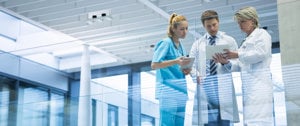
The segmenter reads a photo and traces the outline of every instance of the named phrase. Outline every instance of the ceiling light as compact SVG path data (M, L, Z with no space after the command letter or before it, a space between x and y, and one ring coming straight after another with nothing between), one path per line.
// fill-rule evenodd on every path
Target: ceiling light
M101 22L105 20L111 21L112 19L111 15L111 11L109 10L102 10L100 11L96 11L88 13L88 14L87 18L88 16L87 24L89 24L89 25L97 22Z

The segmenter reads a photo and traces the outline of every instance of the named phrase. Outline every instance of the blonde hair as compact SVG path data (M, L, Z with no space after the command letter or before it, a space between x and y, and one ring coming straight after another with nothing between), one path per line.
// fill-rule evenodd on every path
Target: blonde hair
M168 32L167 31L168 37L172 37L174 34L175 33L171 30L174 28L176 29L179 24L183 21L187 21L186 17L185 17L182 15L177 15L176 13L172 13L174 14L171 14L169 21Z
M246 20L250 20L254 21L254 26L255 28L259 27L259 21L257 12L255 8L250 6L246 7L240 9L235 13L234 18L237 21Z

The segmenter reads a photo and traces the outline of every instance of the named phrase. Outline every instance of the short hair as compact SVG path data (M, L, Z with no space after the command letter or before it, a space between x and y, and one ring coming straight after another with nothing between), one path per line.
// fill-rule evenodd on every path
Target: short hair
M167 31L168 37L172 37L174 35L174 31L173 33L172 28L175 28L176 29L179 24L183 21L187 21L186 17L182 15L179 15L175 13L171 14L169 21L168 32Z
M212 10L207 10L203 12L201 16L201 20L203 25L204 25L205 20L216 19L218 22L219 20L218 13L216 11Z
M253 20L254 22L254 24L255 28L259 27L259 21L257 12L255 8L250 6L246 6L248 7L244 7L240 9L235 13L234 18L236 21L247 20Z

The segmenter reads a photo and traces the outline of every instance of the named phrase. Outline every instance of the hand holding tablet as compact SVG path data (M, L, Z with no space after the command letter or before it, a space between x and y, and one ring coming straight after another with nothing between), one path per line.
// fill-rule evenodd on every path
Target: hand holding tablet
M193 65L195 58L193 57L184 57L183 61L184 60L189 60L189 63L187 65L181 66L181 69L191 68Z
M218 53L223 53L224 51L224 49L229 49L229 45L216 45L214 46L206 46L206 59L212 59L215 54Z

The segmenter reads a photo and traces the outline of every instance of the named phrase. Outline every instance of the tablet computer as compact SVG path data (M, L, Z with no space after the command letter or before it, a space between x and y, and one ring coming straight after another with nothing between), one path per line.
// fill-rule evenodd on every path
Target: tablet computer
M195 58L196 57L184 57L184 60L190 60L190 61L187 65L181 66L181 69L191 68L193 65Z
M223 53L224 51L224 49L229 49L229 45L217 45L213 46L207 45L206 48L206 59L212 59L216 52L217 53Z

